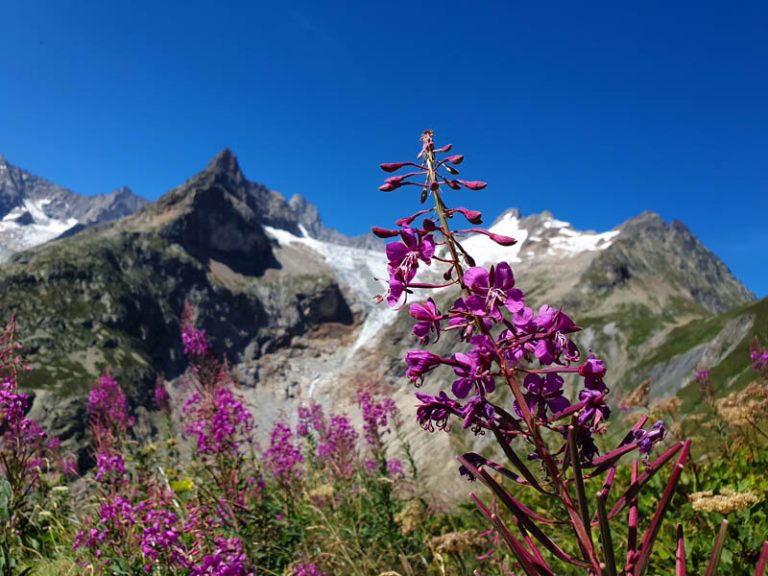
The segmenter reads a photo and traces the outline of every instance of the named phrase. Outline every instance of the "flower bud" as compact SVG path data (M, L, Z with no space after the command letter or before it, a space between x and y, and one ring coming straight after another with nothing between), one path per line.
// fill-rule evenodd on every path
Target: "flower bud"
M462 163L464 159L464 156L460 154L456 155L452 155L445 159L445 161L457 165Z
M459 231L465 233L472 232L482 234L487 236L493 241L502 246L511 246L517 243L515 239L508 236L501 235L489 232L488 230L481 228L470 228L470 229Z
M462 207L453 208L453 212L458 212L462 214L470 223L475 224L482 224L482 216L481 212L467 209Z
M435 150L436 153L440 153L449 152L452 148L452 144L446 144L446 145L440 148Z
M373 234L380 238L390 238L398 235L400 231L386 229L374 226L371 230Z
M457 182L469 189L477 191L483 189L487 186L487 182L477 181L466 181L458 180Z
M511 246L517 243L517 242L514 238L506 236L493 233L489 233L488 235L491 240L502 246Z
M394 182L386 182L386 183L380 186L379 185L379 190L383 191L384 192L390 192L395 190L402 186L401 185L401 184Z
M407 162L401 162L399 163L384 163L379 165L381 169L386 172L393 172L411 163Z

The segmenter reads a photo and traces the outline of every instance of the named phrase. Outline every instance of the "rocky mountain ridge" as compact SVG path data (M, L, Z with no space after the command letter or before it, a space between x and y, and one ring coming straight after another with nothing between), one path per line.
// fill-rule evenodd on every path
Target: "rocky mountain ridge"
M140 209L148 201L136 195L128 187L122 187L110 193L93 196L84 196L32 174L11 164L0 154L0 248L0 261L8 258L14 253L40 244L67 233L71 234L85 227L119 219Z

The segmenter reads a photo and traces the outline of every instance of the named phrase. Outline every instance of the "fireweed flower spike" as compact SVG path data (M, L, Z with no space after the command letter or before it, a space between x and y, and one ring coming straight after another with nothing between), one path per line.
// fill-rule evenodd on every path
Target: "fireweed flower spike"
M389 289L378 299L400 309L403 295L453 287L461 293L447 299L435 291L410 306L414 337L424 346L448 331L458 336L458 349L453 353L438 354L425 349L409 351L405 357L407 377L417 386L437 372L445 382L449 369L455 374L449 389L433 395L417 393L416 419L427 431L448 430L454 417L475 434L490 433L508 461L506 467L473 453L459 457L462 472L486 485L514 519L513 525L473 495L497 535L526 574L538 576L562 573L561 564L581 569L589 575L626 576L644 575L658 530L689 453L690 441L675 443L653 462L649 459L655 445L663 441L667 433L660 420L646 431L643 418L615 449L600 455L594 436L603 433L611 413L607 403L606 363L590 351L585 361L570 336L581 330L563 310L544 304L536 311L526 305L525 293L518 287L511 267L505 260L488 266L477 263L458 241L462 234L480 232L502 247L514 244L515 239L497 235L481 228L451 229L450 222L461 217L475 227L483 221L481 213L465 208L448 208L443 198L461 189L480 190L487 186L484 182L454 178L465 159L460 153L440 158L452 145L436 148L432 130L423 132L417 161L381 164L381 168L390 175L379 189L388 192L418 188L421 204L431 197L435 205L396 222L394 229L373 228L377 237L393 239L387 246ZM544 494L560 508L557 518L566 518L575 546L560 547L544 530L557 521L540 516L517 499L520 485ZM675 465L645 532L639 530L635 497L652 475L668 462ZM634 482L618 499L609 513L607 502L621 457L636 453ZM626 567L617 565L610 523L628 509L630 538ZM447 281L440 285L416 280L418 269L430 268ZM604 483L596 502L590 500L585 485L589 481ZM755 347L751 360L760 369L768 362L762 348ZM496 391L501 384L511 392L510 406L503 407ZM514 492L501 483L507 480L514 482ZM640 472L639 460L647 463L648 471ZM577 382L578 393L567 390ZM402 175L393 174L404 168L409 171ZM599 528L599 539L591 533Z

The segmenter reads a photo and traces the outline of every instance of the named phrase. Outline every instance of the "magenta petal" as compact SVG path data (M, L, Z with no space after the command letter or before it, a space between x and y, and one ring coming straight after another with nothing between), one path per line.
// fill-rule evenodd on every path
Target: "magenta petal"
M427 337L429 333L431 324L427 321L422 321L415 324L414 325L412 330L414 335L421 339Z
M551 398L547 400L547 404L551 412L555 414L564 410L570 406L570 402L566 398L562 396L556 396L558 397Z
M473 292L484 295L489 291L489 273L484 267L471 267L464 273L464 283Z
M389 262L399 264L405 259L410 250L406 245L400 242L391 242L386 245L386 252Z
M513 272L508 263L504 262L500 262L495 266L494 281L494 287L502 290L506 290L512 288L515 282Z
M514 288L506 291L507 299L505 302L505 306L510 312L515 313L519 312L523 309L525 305L525 301L523 292L518 289Z
M432 235L428 235L423 238L421 244L420 254L423 260L429 264L429 260L430 261L435 252L435 244L434 239Z
M418 244L418 238L416 233L411 227L406 225L402 227L401 236L406 246L413 250L417 248Z
M482 316L486 315L486 304L485 299L476 295L472 295L464 299L464 304L469 312L477 316Z
M458 398L464 398L468 395L472 388L472 381L468 378L459 378L453 382L452 387L452 391L454 395Z
M525 307L516 313L513 318L513 322L515 326L523 328L527 327L533 320L534 316L533 310L529 307Z
M445 161L454 164L458 165L459 164L464 160L464 156L461 154L456 154L458 155L453 155L446 158Z

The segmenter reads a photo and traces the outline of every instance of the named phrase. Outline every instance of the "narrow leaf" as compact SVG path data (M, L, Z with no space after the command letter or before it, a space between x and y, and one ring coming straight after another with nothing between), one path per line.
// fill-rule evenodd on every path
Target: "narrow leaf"
M491 511L474 493L469 494L484 514L491 522L502 536L510 551L517 559L523 569L528 576L540 576L533 563L533 559L529 552L519 543L509 531L498 516Z
M720 561L728 525L728 521L724 518L721 523L714 543L712 552L705 576L714 576L717 570Z
M621 497L617 501L609 514L609 519L614 518L626 506L628 502L635 498L645 484L660 470L663 465L673 457L676 453L682 449L684 445L682 442L678 442L647 467L646 471L637 478L632 480L629 487Z
M514 451L509 443L497 429L492 430L498 443L509 460L518 470L531 486L541 493L547 495L552 496L553 494L542 487L534 475Z
M542 531L526 513L520 506L518 501L513 497L488 474L485 470L479 469L470 462L462 457L458 458L466 468L474 475L483 481L484 484L490 488L507 509L511 512L524 528L552 553L562 560L571 564L584 567L589 567L589 564L583 562L567 554Z
M686 576L685 542L682 524L678 524L677 529L676 563L675 576Z
M576 427L577 421L575 415L572 419L572 423L569 429L568 442L571 465L573 470L574 482L580 514L590 541L592 541L590 516L584 481L582 473L580 458L576 441Z
M597 496L597 514L599 521L602 546L604 554L607 576L617 576L617 571L614 547L607 514L605 501L606 493L602 491Z
M673 495L689 453L691 444L691 440L686 440L680 455L671 474L668 482L649 525L644 534L640 547L640 555L637 566L637 572L636 576L642 576L648 564L653 547L665 513L669 506Z

